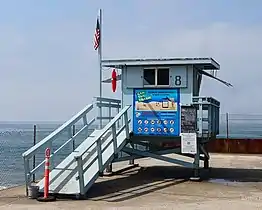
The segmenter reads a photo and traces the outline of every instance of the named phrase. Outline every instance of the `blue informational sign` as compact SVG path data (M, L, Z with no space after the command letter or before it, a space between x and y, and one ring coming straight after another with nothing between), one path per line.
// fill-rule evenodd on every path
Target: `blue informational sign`
M173 89L167 88L169 89L134 89L133 110L133 131L135 135L147 135L160 136L179 136L180 132L180 89L177 88Z

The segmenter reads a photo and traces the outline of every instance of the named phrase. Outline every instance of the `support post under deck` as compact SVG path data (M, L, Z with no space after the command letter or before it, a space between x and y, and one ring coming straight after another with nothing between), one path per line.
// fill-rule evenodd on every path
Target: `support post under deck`
M209 169L209 160L205 155L204 160L204 169Z
M196 153L194 157L193 168L193 176L189 179L192 181L199 181L200 179L199 170L200 154L200 147L199 138L197 141L197 148Z
M129 165L134 165L134 159L130 159L129 161ZM134 149L134 143L130 143L132 149Z
M209 158L210 160L207 148L207 147L206 143L204 146L203 144L203 149L205 150L204 157L204 169L209 169Z
M110 163L106 168L106 173L112 173L112 163Z

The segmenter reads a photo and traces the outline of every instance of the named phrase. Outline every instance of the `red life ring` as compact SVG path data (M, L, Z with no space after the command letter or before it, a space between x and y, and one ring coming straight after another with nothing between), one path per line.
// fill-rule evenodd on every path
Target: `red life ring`
M112 91L115 92L116 90L116 89L117 75L115 69L113 69L112 74L112 80L111 78L112 82Z

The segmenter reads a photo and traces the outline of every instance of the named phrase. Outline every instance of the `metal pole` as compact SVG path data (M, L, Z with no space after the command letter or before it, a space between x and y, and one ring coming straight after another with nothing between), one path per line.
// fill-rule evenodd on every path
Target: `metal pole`
M36 125L34 125L33 128L33 145L36 145ZM34 154L33 159L33 168L35 168L36 164L36 158ZM33 174L33 182L35 182L35 174Z
M76 132L76 130L75 123L72 128L72 135L74 136ZM73 140L73 145L72 143L73 147L73 152L75 149L75 137Z
M100 30L99 28L100 32L99 45L98 53L99 59L100 75L100 100L102 97L102 11L100 8L99 13L99 22ZM99 107L100 115L100 129L102 129L102 107Z
M111 119L111 113L112 109L111 106L111 102L109 102L109 108L108 106L109 110L108 108L109 114L109 120L108 120L110 123Z
M226 135L227 141L229 138L229 115L230 114L226 113Z

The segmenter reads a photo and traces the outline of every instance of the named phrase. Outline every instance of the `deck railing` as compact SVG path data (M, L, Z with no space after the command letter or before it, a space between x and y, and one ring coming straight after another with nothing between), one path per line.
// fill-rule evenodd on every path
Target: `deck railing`
M32 175L36 173L44 164L46 160L44 160L39 164L31 169L30 168L30 159L42 150L48 147L51 151L51 157L50 155L51 165L51 170L52 168L52 161L56 155L62 151L68 144L71 144L72 151L74 151L75 140L77 136L85 134L85 138L86 137L90 134L88 134L88 129L90 125L94 123L95 119L94 118L92 119L88 122L87 114L90 113L93 108L93 104L90 104L83 109L69 120L63 124L31 148L22 154L24 161L25 178L26 186L26 192L28 196L28 187L31 183L31 179ZM58 149L54 150L52 146L52 143L58 139L64 132L68 132L68 137ZM79 131L74 134L72 128L75 124L79 122L81 120L83 120L83 125L80 129Z
M101 114L98 114L96 119L100 121L100 125L102 125L98 127L102 128L103 126L103 120L105 120L108 122L113 119L116 114L119 113L119 112L121 108L121 100L117 99L108 98L102 97L95 97L96 102L95 102L97 107L99 108L100 113L102 113L102 116L99 115ZM105 108L106 114L103 114L103 108ZM120 125L120 122L118 120L117 127L121 126Z

